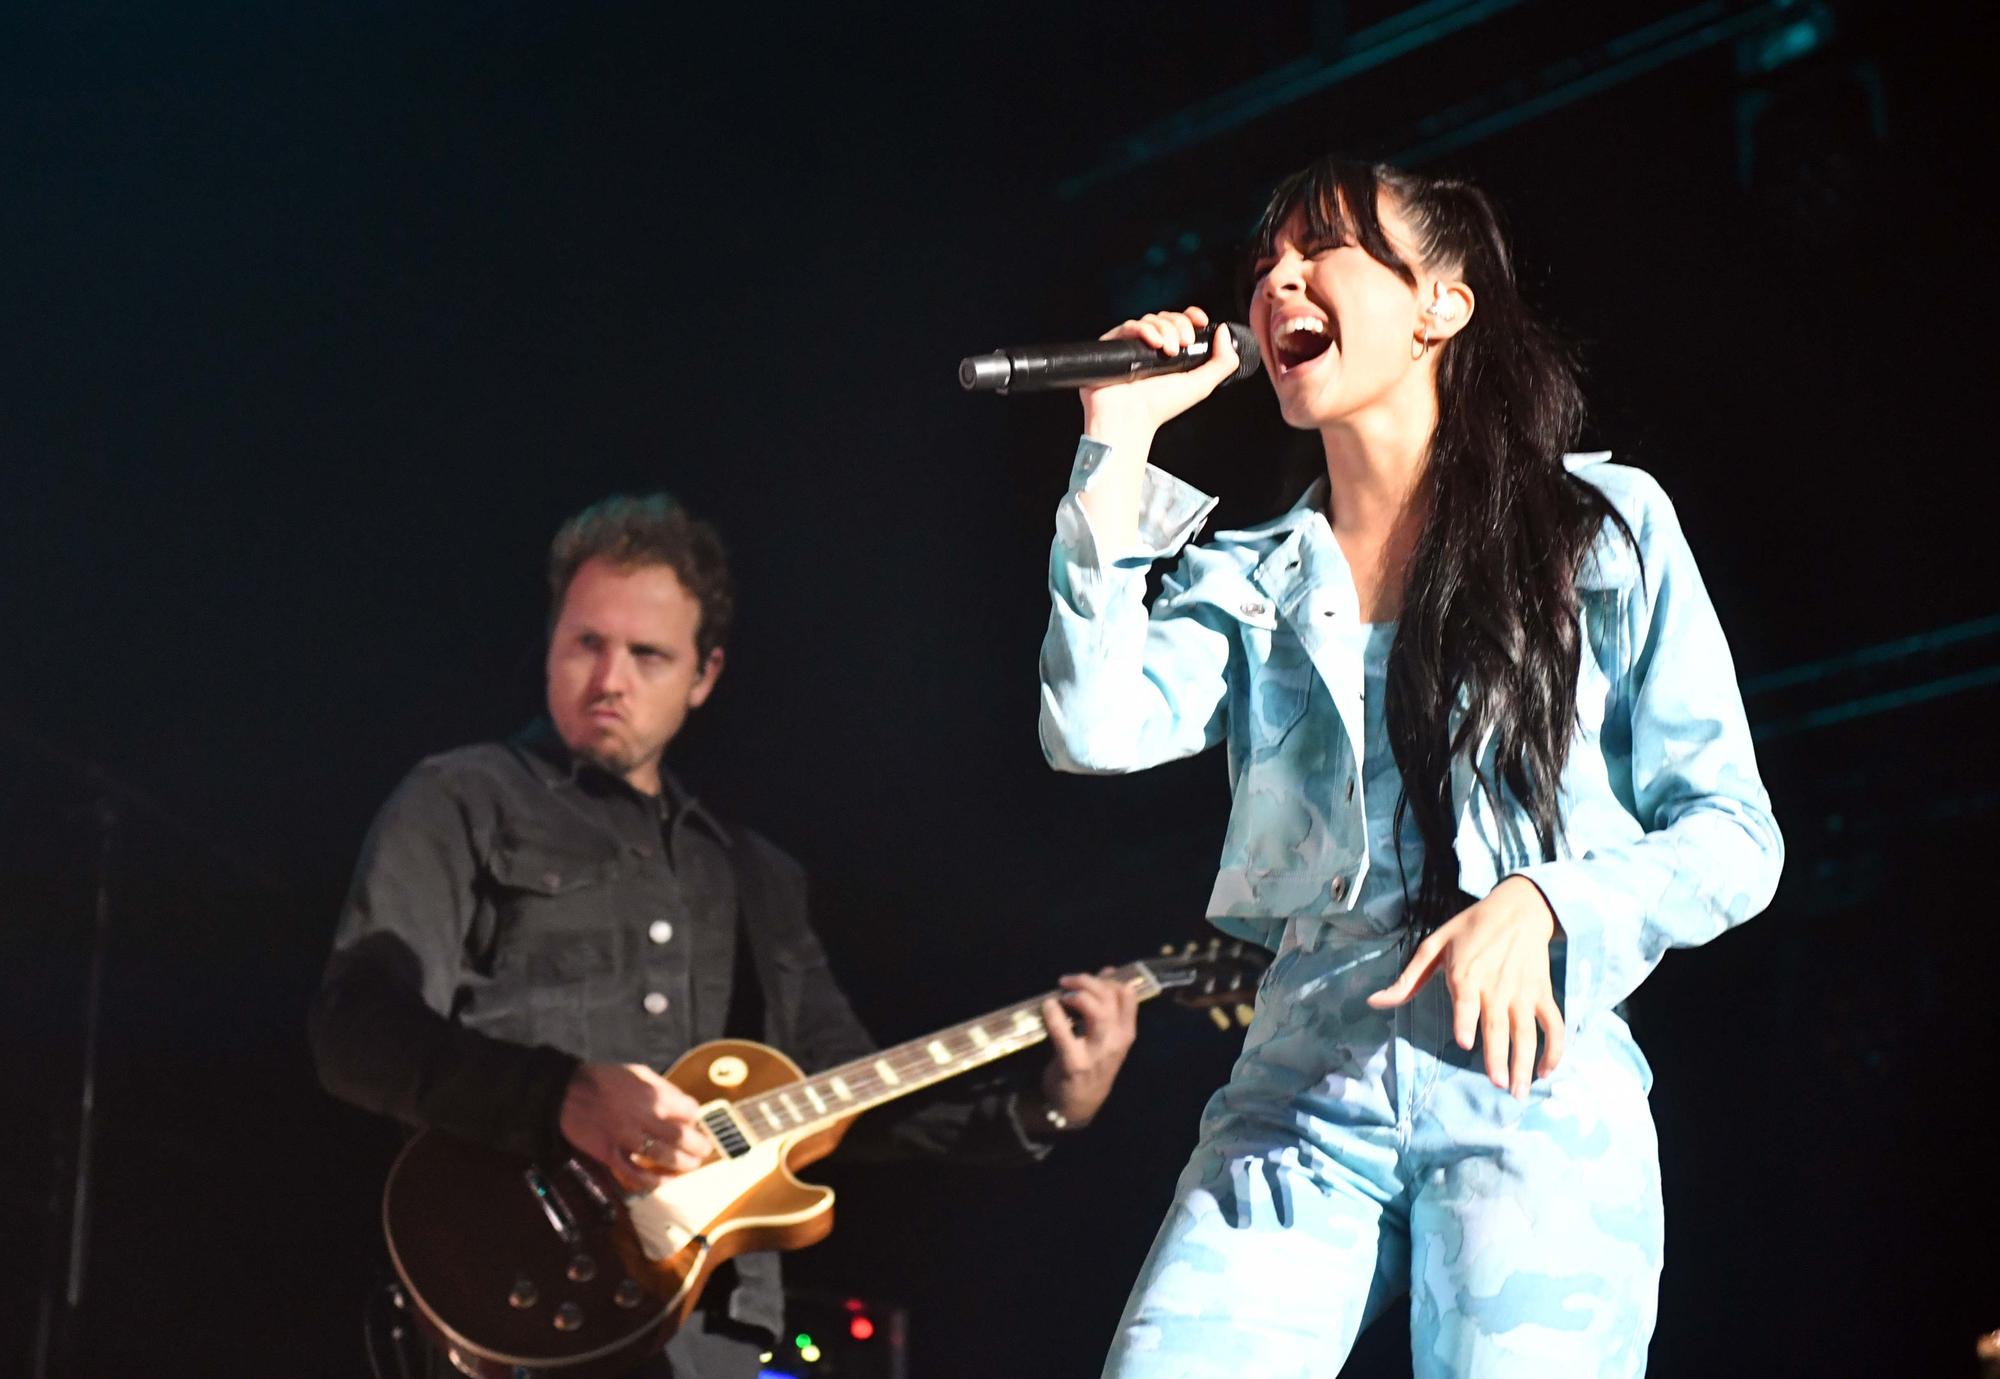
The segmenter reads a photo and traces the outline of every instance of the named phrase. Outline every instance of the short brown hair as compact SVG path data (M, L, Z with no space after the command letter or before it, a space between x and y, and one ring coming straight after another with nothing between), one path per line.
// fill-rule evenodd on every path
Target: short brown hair
M693 516L679 500L666 492L638 496L612 495L565 521L550 546L551 630L576 573L587 560L600 558L623 570L656 565L668 566L700 606L696 651L704 661L713 649L725 645L734 611L734 588L723 543L714 528Z

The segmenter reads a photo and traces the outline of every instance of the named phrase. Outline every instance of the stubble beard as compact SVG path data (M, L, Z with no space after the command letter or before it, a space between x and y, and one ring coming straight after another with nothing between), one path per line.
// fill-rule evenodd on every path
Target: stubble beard
M644 762L644 754L637 745L614 730L606 730L592 735L591 739L577 749L577 754L590 764L608 773L622 778Z

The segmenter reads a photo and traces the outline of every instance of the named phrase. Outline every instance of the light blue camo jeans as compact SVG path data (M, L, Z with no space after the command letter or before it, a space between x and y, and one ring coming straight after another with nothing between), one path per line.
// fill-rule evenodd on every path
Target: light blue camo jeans
M1478 1047L1468 1054L1452 1042L1448 995L1437 977L1401 1010L1373 1011L1364 1000L1398 974L1410 949L1396 937L1346 932L1337 924L1295 919L1264 982L1254 1020L1229 1083L1212 1097L1173 1205L1130 1297L1104 1373L1112 1379L1329 1379L1341 1369L1360 1330L1408 1290L1415 1379L1598 1379L1642 1375L1654 1320L1663 1231L1656 1137L1645 1097L1651 1075L1620 1018L1601 1014L1571 1043L1559 1068L1521 1104L1488 1082Z

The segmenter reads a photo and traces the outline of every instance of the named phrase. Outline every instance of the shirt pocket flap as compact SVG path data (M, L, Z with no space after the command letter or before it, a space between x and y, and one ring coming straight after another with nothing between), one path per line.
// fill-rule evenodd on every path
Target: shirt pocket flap
M598 884L614 874L619 864L616 857L553 846L537 840L504 839L489 859L489 871L495 883L504 888L546 896L560 896Z

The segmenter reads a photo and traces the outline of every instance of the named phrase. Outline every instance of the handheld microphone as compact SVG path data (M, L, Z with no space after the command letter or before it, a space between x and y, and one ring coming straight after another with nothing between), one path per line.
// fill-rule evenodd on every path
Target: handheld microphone
M1067 389L1195 369L1209 360L1215 325L1197 332L1195 343L1170 357L1141 340L1111 340L1013 348L963 358L959 365L959 380L964 390L1002 394ZM1246 326L1226 322L1238 356L1238 367L1225 384L1247 378L1258 370L1260 361L1255 338Z

